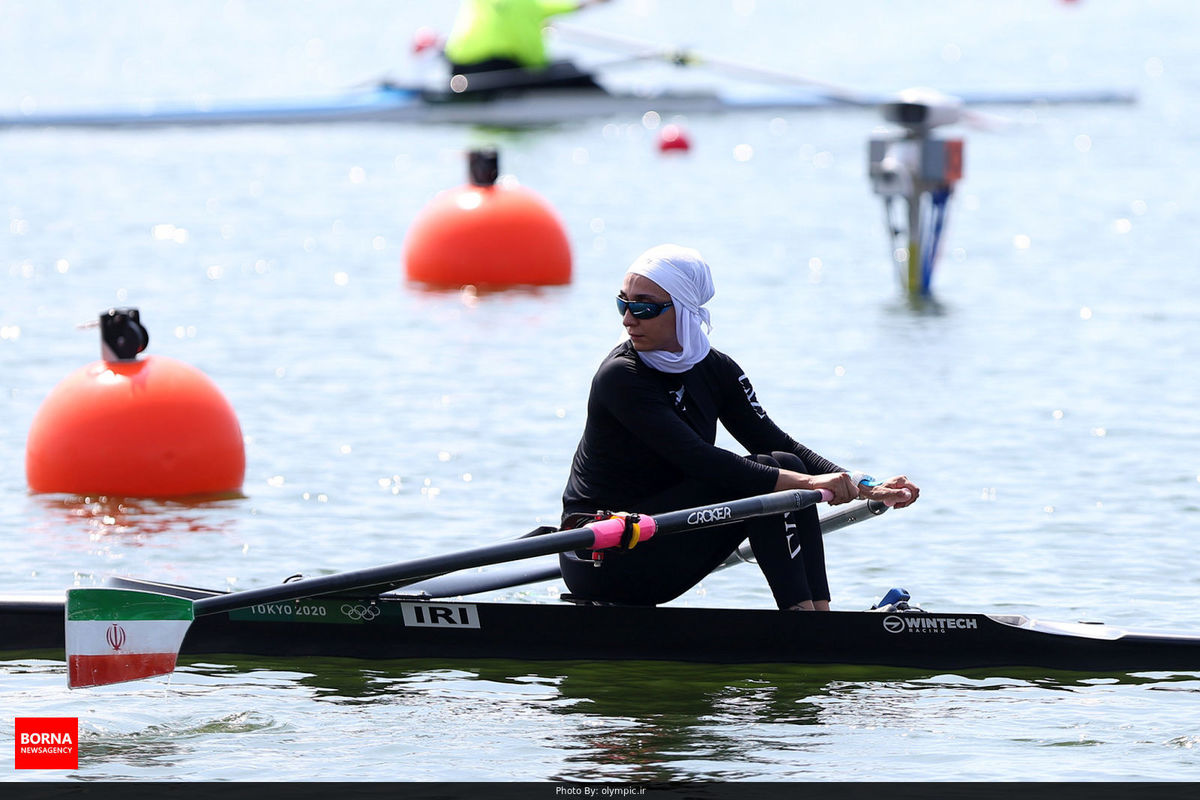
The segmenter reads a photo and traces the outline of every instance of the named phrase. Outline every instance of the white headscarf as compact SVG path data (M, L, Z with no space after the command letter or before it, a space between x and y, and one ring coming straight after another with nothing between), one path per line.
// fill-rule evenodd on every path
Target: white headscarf
M710 310L701 307L715 295L710 268L699 253L695 250L671 244L663 244L647 250L636 259L626 272L649 278L669 294L676 314L676 334L683 351L676 353L664 350L642 351L637 354L653 369L669 373L685 372L708 355L711 347L702 325L711 332Z

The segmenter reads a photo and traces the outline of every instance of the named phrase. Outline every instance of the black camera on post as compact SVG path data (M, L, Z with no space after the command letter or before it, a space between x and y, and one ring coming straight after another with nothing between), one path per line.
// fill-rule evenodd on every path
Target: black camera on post
M147 330L141 325L139 311L135 308L111 308L99 316L99 324L101 336L101 350L103 361L128 361L135 360L137 355L147 347L149 338Z
M476 186L486 187L494 185L499 175L498 154L497 150L493 148L482 148L468 152L468 167L470 183Z

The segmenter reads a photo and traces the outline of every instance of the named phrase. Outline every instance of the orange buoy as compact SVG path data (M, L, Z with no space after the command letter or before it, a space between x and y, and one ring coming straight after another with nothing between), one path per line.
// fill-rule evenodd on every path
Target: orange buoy
M410 227L403 250L407 279L435 286L459 287L469 285L492 288L519 285L556 285L569 283L571 276L571 254L568 239L556 212L536 193L521 186L497 185L498 161L495 150L475 151L469 155L471 182L467 185L439 193L420 213Z
M658 143L660 152L687 152L690 148L690 140L686 133L680 126L673 124L666 124L660 131Z
M197 368L164 356L136 357L149 340L136 309L111 309L100 316L103 359L76 370L54 388L34 417L26 447L26 476L32 492L162 498L235 494L241 490L245 469L244 443L236 414L216 385Z

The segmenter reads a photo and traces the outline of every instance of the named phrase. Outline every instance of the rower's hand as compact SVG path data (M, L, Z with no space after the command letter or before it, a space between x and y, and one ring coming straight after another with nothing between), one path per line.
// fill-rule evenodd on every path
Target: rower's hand
M828 489L834 497L829 501L829 505L840 505L854 500L859 497L859 488L848 473L842 472L810 476L811 489Z
M867 486L861 485L857 486L859 496L865 499L878 501L894 508L905 508L917 500L920 490L916 485L905 476L895 476L876 486Z

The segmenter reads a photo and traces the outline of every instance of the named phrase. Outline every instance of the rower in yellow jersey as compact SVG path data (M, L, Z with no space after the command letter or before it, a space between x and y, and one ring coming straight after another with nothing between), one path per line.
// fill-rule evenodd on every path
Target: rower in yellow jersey
M459 75L512 70L512 84L523 88L535 86L597 87L590 75L565 62L551 63L547 55L542 31L549 17L571 12L608 0L462 0L452 31L444 47L444 54L454 74Z

